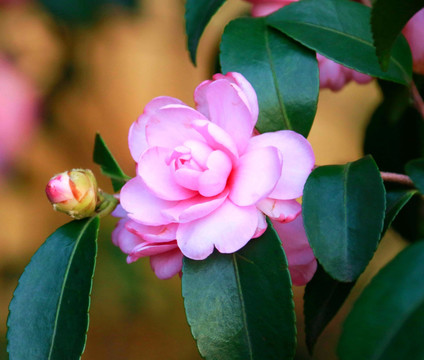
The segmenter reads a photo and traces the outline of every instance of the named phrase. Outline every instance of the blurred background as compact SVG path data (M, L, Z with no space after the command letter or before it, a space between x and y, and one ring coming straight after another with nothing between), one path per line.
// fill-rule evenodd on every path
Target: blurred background
M112 192L109 182L91 160L95 134L99 131L127 174L134 176L134 165L127 147L127 133L130 125L143 110L144 105L154 97L161 95L174 96L193 106L192 93L199 83L213 74L219 39L224 27L232 18L248 12L249 6L240 0L230 0L220 10L208 27L200 43L197 69L189 62L184 29L184 2L180 0L100 0L81 2L69 0L17 1L0 0L0 325L0 359L7 359L5 334L8 306L20 275L35 251L54 230L69 220L65 215L53 212L43 189L52 175L73 168L92 168L103 190ZM155 278L146 258L127 266L124 255L111 244L110 235L116 220L108 218L103 220L92 298L87 346L82 358L86 360L145 359L200 359L184 315L179 277L164 282ZM367 85L350 84L337 93L326 90L321 91L317 116L309 138L314 147L318 165L343 163L362 157L364 133L371 114L382 97L375 81ZM377 253L370 268L362 277L340 312L321 336L316 346L315 359L333 359L342 321L360 290L373 274L405 245L394 231L389 231ZM294 288L298 320L298 359L310 359L304 343L302 309L302 299L304 288Z

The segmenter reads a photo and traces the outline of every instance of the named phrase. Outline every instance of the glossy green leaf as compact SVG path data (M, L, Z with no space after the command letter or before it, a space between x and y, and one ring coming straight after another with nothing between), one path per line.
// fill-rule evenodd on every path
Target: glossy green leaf
M221 254L216 251L202 262L184 258L182 289L187 319L201 355L207 359L234 360L293 359L295 351L296 337L295 318L290 278L284 253L279 239L270 224L267 230L260 238L251 240L245 247L233 254Z
M268 17L267 23L328 58L360 72L392 81L407 84L411 81L412 71L412 59L409 47L405 39L401 36L394 45L387 72L381 69L375 52L370 25L370 9L363 5L347 0L303 0L284 7Z
M384 234L390 226L393 221L402 209L417 192L418 191L412 190L402 190L398 189L394 190L386 191L386 212L383 229L382 233Z
M424 330L424 241L419 241L405 249L376 275L360 296L346 320L339 344L338 351L341 360L375 360L424 359L424 347L422 342Z
M390 55L393 44L410 18L424 6L424 0L406 0L402 1L396 0L379 0L374 2L371 13L371 26L374 40L374 44L376 48L376 52L383 70L387 70L390 60Z
M319 265L317 271L311 281L306 285L304 297L304 306L305 328L306 342L309 352L312 353L315 343L325 328L337 313L355 284L355 282L341 282L334 279L324 271L325 270Z
M268 132L286 129L293 130L300 133L306 137L310 131L316 112L319 88L319 81L317 60L314 52L273 29L266 26L264 18L244 18L232 21L225 29L221 44L220 60L223 74L232 71L241 72L254 87L258 97L260 112L258 122L256 126L260 132Z
M20 279L9 307L8 328L8 350L11 360L48 360L79 359L84 349L88 324L88 311L97 250L97 237L100 220L96 217L72 222L57 229L35 253Z
M130 179L122 170L108 148L100 134L96 133L95 142L93 156L93 161L101 166L101 170L103 174L111 178L112 183L114 191L119 191L126 182L126 181Z
M198 44L201 36L209 21L226 0L186 0L185 9L186 32L187 36L187 44L191 59L194 65L196 63L196 56Z
M421 159L416 159L411 161L406 164L405 168L406 172L420 192L422 194L424 194L424 158L419 158Z
M315 255L328 274L339 281L350 282L356 279L363 271L373 256L380 238L383 225L385 206L385 189L378 169L373 159L368 156L357 161L342 165L335 165L318 167L309 177L304 188L303 203L303 213L305 228L310 243Z

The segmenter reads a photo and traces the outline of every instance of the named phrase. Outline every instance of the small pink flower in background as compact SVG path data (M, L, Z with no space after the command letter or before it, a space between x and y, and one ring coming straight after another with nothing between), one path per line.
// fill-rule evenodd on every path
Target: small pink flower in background
M37 121L37 115L38 101L35 89L30 81L22 74L9 62L0 56L0 171L5 171L19 153L23 151L26 143L31 136L35 128Z
M301 213L301 205L295 200L302 195L304 184L314 165L315 161L311 146L303 136L287 130L253 136L258 114L258 105L255 91L243 76L237 73L228 73L227 75L217 74L210 80L201 83L194 92L197 111L174 98L160 97L152 100L145 108L144 112L131 127L129 134L129 149L137 165L137 176L129 181L121 190L120 198L123 214L115 214L127 220L121 220L114 234L114 242L129 256L127 261L133 261L143 256L151 256L151 263L157 275L163 265L173 269L160 277L167 277L178 272L182 254L194 260L204 259L212 253L214 248L223 253L231 253L240 249L251 239L260 236L266 229L265 215L280 222L291 222ZM161 253L160 261L153 259Z
M360 73L335 62L317 53L317 57L319 69L320 84L320 88L328 88L334 91L338 91L344 87L348 83L352 80L360 84L366 84L373 80L372 76ZM262 16L266 16L289 4L299 0L244 0L253 4L252 9L252 16L257 17Z
M413 60L413 68L414 72L424 75L424 9L422 9L411 18L402 31L408 42L410 46L412 54Z

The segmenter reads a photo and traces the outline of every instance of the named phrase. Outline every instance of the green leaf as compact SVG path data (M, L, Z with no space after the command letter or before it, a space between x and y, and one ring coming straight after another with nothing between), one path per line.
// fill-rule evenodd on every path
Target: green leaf
M387 72L381 69L375 52L370 25L370 9L363 5L347 0L303 0L284 7L268 17L267 23L328 58L360 72L392 81L407 84L411 81L412 71L412 59L409 46L404 38L400 37L394 45Z
M187 319L201 355L207 359L233 360L258 359L276 359L280 360L293 359L296 345L296 328L290 277L285 256L279 239L270 223L266 232L260 238L251 240L245 247L233 254L221 254L216 251L202 262L184 258L182 289Z
M257 127L260 132L268 132L286 129L294 130L307 137L314 119L318 100L319 84L318 67L315 53L273 29L266 26L264 18L245 18L232 21L225 29L221 44L220 60L223 73L234 71L242 73L252 85L257 93L260 111Z
M126 181L130 179L121 169L117 162L106 145L101 135L97 133L95 138L95 142L93 156L93 161L101 166L101 170L103 174L111 178L113 188L115 192L119 191L126 182Z
M379 59L382 69L386 71L389 65L391 49L395 41L410 18L424 6L424 0L409 0L405 1L393 0L378 0L373 5L371 12L371 26L374 40L374 44L376 48L376 53Z
M395 190L386 191L386 207L384 223L382 234L384 234L390 226L393 221L402 209L417 192L418 191L412 190L405 190L397 189Z
M350 282L358 278L372 258L380 238L383 225L385 206L385 189L378 169L373 159L368 156L357 161L342 165L335 165L318 167L309 177L304 188L303 203L303 213L305 228L310 243L316 257L327 272L334 278L340 281Z
M405 249L376 275L360 296L346 320L337 351L341 360L371 359L376 360L424 359L424 348L422 342L424 330L424 241L419 241Z
M8 351L12 360L47 360L79 359L84 349L88 324L88 311L97 250L97 236L100 220L96 217L68 223L55 231L39 249L32 258L20 279L9 307L8 328Z
M186 0L185 9L186 32L187 36L187 44L191 60L195 66L196 64L196 56L198 44L201 36L204 30L212 17L223 4L227 0Z
M312 355L313 348L319 336L341 307L355 284L355 282L346 283L337 281L327 274L321 266L318 266L317 271L311 281L306 285L304 297L304 309L305 325L306 343L309 351Z
M411 161L406 164L405 168L406 172L420 192L422 194L424 194L424 158L419 158L421 159L416 159Z

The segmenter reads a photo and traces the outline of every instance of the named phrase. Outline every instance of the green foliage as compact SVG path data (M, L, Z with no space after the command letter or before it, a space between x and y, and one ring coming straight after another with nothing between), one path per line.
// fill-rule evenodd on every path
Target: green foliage
M100 134L96 133L95 142L93 156L93 161L101 166L101 170L103 174L111 178L113 188L115 192L118 192L126 182L126 181L130 179L122 170L108 148Z
M266 26L265 19L261 18L252 19L245 18L232 21L226 28L222 39L220 60L223 73L234 71L242 73L254 87L258 97L260 112L257 127L260 132L266 132L287 129L297 131L306 137L310 131L316 112L319 88L318 68L315 53L273 29Z
M186 32L187 36L187 44L191 60L195 66L196 63L196 56L198 44L202 33L212 17L223 4L227 0L186 0L185 9Z
M386 191L386 212L382 234L384 234L390 226L396 217L402 209L411 199L418 191L412 190L401 190L397 189L399 190L394 190Z
M293 359L295 351L296 337L295 319L290 278L284 253L279 240L270 223L267 230L260 238L251 240L245 247L233 254L221 254L216 252L203 261L184 259L182 289L187 318L201 355L208 359L232 360L259 359Z
M97 237L99 225L99 219L95 217L71 222L57 229L46 241L35 254L20 279L9 308L10 312L7 323L8 329L8 350L11 360L47 360L79 359L84 349L88 324L88 311L90 303L90 295L97 251Z
M330 59L363 73L384 79L404 84L409 84L412 74L412 57L406 40L402 37L395 42L387 71L381 69L375 52L370 25L370 8L348 0L304 0L292 4L281 9L268 17L267 23L305 45Z
M338 348L338 352L341 360L360 359L366 360L370 359L377 360L424 359L424 348L422 342L422 337L424 330L424 242L420 241L410 246L400 253L397 257L381 270L364 290L346 320Z
M377 55L383 70L386 71L389 65L392 46L403 28L411 17L422 8L424 7L424 0L407 0L403 1L395 0L379 0L374 2L371 13L371 26Z
M309 352L312 353L315 343L322 332L341 307L356 282L341 282L332 278L321 266L319 266L312 280L306 285L304 297L304 308L305 324L306 342Z
M413 181L415 186L417 187L421 194L424 194L424 158L419 158L421 159L416 159L411 161L406 164L405 168L406 172L412 180Z
M357 161L343 165L322 166L313 171L304 187L303 206L303 214L305 227L308 238L316 256L323 267L332 277L340 281L350 282L356 279L363 271L371 259L379 241L383 225L385 206L385 190L378 169L372 157L366 157Z

